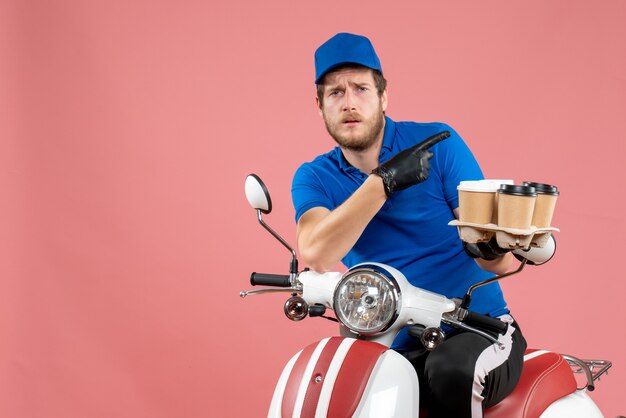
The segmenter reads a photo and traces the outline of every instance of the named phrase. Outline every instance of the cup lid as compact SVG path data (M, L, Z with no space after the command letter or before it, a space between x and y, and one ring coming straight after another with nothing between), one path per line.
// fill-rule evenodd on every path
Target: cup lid
M533 182L529 182L525 181L522 185L534 187L536 190L537 194L559 195L559 192L557 186L546 184Z
M461 181L459 185L457 186L457 190L476 192L495 192L499 189L502 184L514 184L513 180L505 180L487 179L482 180Z
M523 185L512 185L504 184L498 189L498 193L502 194L524 196L538 196L535 188L531 186Z

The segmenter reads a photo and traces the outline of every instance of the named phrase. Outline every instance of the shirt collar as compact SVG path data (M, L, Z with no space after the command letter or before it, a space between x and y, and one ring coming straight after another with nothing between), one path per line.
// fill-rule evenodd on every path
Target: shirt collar
M335 155L341 169L345 171L351 168L352 166L347 160L343 154L340 147L336 145L335 150Z
M385 126L384 131L383 142L380 153L379 158L380 163L385 159L384 157L389 157L389 152L393 150L393 148L395 141L395 136L396 132L395 127L395 123L392 119L385 115Z
M395 122L387 116L385 116L385 125L381 150L379 156L379 160L381 163L390 158L392 154L396 131L395 130ZM340 148L338 145L335 149L336 155L340 168L345 171L354 167L347 161Z

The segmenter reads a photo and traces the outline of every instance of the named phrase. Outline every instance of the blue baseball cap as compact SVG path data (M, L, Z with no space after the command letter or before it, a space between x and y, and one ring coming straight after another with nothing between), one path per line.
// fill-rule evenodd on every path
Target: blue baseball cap
M315 51L315 84L319 84L326 73L340 66L350 64L356 64L382 72L381 64L372 44L369 39L363 36L347 33L338 33L323 44Z

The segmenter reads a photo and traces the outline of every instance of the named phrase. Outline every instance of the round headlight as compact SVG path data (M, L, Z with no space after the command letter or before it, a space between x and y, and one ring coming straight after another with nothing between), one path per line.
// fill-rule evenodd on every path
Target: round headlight
M345 326L355 333L367 335L375 334L385 330L391 326L398 316L400 309L400 289L396 281L389 272L377 265L361 265L347 272L342 278L335 289L334 298L334 310L338 320Z

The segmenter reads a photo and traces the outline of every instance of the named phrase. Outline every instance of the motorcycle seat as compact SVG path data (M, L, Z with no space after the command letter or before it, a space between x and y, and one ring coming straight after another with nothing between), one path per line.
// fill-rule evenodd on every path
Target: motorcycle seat
M484 418L535 418L540 416L547 407L555 401L576 391L577 385L571 369L567 362L560 354L544 350L529 349L525 352L524 361L524 367L518 384L511 394L501 402L485 411Z

